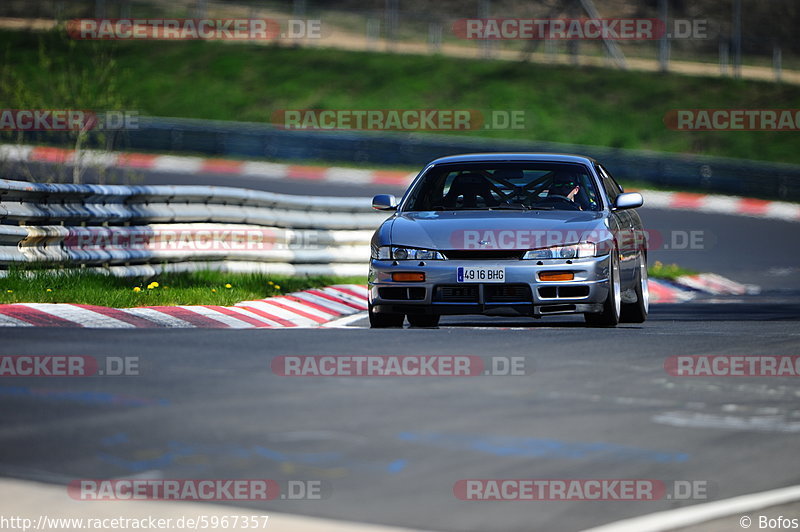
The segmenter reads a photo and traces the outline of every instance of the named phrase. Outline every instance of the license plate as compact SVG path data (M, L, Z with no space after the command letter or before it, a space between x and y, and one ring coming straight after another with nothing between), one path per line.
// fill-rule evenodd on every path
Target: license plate
M457 282L462 283L503 283L505 279L505 268L478 267L457 267Z

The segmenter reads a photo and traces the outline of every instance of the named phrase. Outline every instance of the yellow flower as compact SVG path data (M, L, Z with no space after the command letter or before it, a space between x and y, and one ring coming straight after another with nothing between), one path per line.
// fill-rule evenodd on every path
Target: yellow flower
M9 289L8 288L7 293L13 293L13 290Z
M226 283L228 284L225 284L225 288L230 289L232 288L232 285L230 283Z
M159 287L159 283L154 281L150 284L155 288Z
M46 292L52 292L52 289L48 288L47 287Z
M214 294L215 292L216 294L217 290L212 288L211 290Z
M275 289L279 289L278 290L281 288L280 285L276 285L278 284L274 285Z
M137 286L133 288L133 292L136 292L137 293L141 291L141 288Z
M269 286L270 285L272 285L275 283L272 281L268 281Z

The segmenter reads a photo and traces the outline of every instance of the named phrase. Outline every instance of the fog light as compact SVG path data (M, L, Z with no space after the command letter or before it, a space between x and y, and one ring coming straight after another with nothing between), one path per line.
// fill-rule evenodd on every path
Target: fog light
M421 272L399 272L397 273L392 273L392 280L398 282L425 282L425 273Z
M542 281L572 281L574 278L574 273L570 272L558 271L549 271L545 272L539 272L539 279Z

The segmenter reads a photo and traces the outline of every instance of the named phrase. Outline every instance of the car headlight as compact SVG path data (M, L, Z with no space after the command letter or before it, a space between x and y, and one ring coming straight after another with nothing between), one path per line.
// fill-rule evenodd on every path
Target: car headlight
M444 256L439 252L434 250L420 249L416 248L398 247L382 246L377 249L377 254L373 254L373 259L382 260L445 260Z
M597 256L597 246L593 243L584 243L561 246L555 246L527 251L523 256L523 259L570 259L592 257Z
M371 259L376 260L391 260L391 248L387 246L381 246L379 247L371 247Z

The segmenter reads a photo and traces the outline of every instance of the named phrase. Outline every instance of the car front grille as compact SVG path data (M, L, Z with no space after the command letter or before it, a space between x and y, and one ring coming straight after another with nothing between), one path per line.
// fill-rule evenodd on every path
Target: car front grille
M464 302L471 303L478 302L479 298L479 292L478 285L439 285L435 287L433 298L434 301L447 302Z
M539 298L544 299L569 298L583 298L588 296L590 292L589 286L585 285L554 285L552 286L541 286L538 288Z
M425 287L382 287L378 289L379 297L386 300L425 300Z
M434 290L433 301L437 302L462 303L481 303L480 292L480 287L483 286L483 303L532 303L532 293L529 285L523 284L471 284L469 285L437 285Z
M526 284L487 284L484 288L484 297L486 302L532 302L532 294L530 286Z
M442 252L447 259L454 260L520 260L526 250L446 250Z

